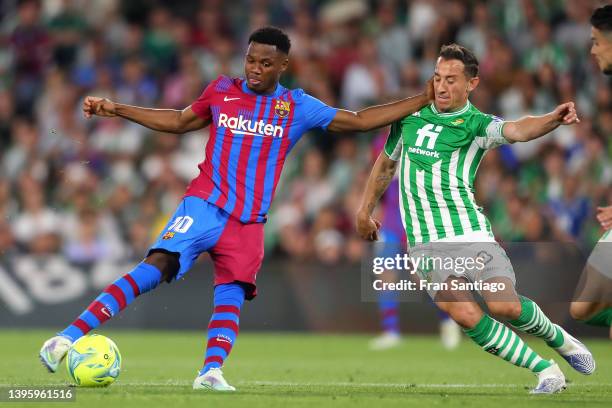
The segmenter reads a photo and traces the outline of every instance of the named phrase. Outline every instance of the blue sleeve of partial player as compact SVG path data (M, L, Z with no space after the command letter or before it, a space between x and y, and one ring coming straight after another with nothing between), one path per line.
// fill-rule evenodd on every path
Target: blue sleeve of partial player
M337 108L330 107L318 99L307 94L303 94L302 99L302 111L305 117L308 129L317 128L321 128L325 130L334 118L338 110Z

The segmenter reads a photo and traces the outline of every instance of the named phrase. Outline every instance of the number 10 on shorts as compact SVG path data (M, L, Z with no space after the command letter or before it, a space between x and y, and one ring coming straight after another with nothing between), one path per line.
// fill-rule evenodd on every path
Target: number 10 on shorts
M179 233L183 233L187 232L192 225L194 221L192 217L186 216L179 216L174 220L168 228L168 231L173 231Z

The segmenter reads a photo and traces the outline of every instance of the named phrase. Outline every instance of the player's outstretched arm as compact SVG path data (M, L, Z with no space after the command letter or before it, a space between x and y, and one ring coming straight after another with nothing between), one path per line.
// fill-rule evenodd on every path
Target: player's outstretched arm
M372 217L373 212L379 200L388 187L395 174L398 162L390 159L383 150L379 155L376 161L367 181L361 204L356 216L356 227L357 231L361 237L367 240L374 241L378 240L378 231L380 227L380 222Z
M421 94L387 104L369 107L356 112L339 109L334 118L327 129L333 132L362 131L367 131L385 126L412 114L433 101L434 97L433 85L433 81L429 80L424 90Z
M547 114L539 116L527 116L515 121L506 122L503 129L503 134L505 138L511 142L526 142L540 137L552 131L561 125L571 125L580 122L573 102L567 102L556 107L555 110Z
M604 230L608 230L612 229L612 204L611 206L601 207L597 207L597 213L596 217L600 224Z
M85 117L89 118L95 115L105 117L121 117L142 125L148 128L158 131L172 133L184 133L206 127L209 123L194 113L190 106L182 110L146 108L121 104L113 102L108 99L91 96L87 96L84 100L83 105L83 110Z

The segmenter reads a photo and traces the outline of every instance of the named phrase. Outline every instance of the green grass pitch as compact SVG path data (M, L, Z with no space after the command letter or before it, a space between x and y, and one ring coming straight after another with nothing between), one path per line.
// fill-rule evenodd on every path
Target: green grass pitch
M473 406L477 407L612 406L612 343L604 340L585 341L597 358L598 368L594 375L586 377L575 372L539 339L528 337L529 344L544 356L558 361L568 380L568 389L560 394L549 396L530 396L527 391L535 384L535 377L526 370L515 367L480 350L466 337L457 351L444 351L437 337L409 336L400 348L381 352L369 352L367 348L369 337L361 335L322 335L242 332L224 370L225 378L239 389L237 393L226 394L192 391L191 384L203 358L204 332L103 331L97 332L113 338L119 346L123 359L122 372L117 382L108 388L96 389L76 389L76 403L54 403L45 405L55 407L161 407L168 408L191 407L324 407L329 406L348 407ZM54 333L50 330L22 331L0 330L1 347L0 381L2 385L25 385L38 386L67 384L68 378L64 367L54 375L47 373L38 360L37 353L43 341ZM35 403L0 403L7 406L43 406Z

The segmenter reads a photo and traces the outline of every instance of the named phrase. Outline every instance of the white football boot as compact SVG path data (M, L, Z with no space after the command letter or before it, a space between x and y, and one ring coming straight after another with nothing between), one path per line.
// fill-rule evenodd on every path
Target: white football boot
M205 373L195 378L193 385L193 389L201 389L219 391L236 391L235 387L231 386L227 382L224 378L222 372L220 368L211 368Z
M440 323L440 339L442 344L445 349L450 350L456 349L459 345L461 341L462 332L461 328L455 321L450 318L446 318L448 319L443 319Z
M370 350L376 351L380 351L389 349L394 348L400 345L402 341L401 335L397 333L393 332L383 332L382 334L375 338L370 341L369 346Z
M72 344L71 340L62 336L56 336L47 340L43 345L39 353L39 357L44 366L52 373L56 372L59 365L66 355Z
M536 374L538 377L538 383L536 387L530 391L530 394L551 394L563 391L566 387L565 378L559 367L555 362L551 360L553 364L549 367Z
M562 327L555 325L556 327L560 329L564 337L564 342L562 346L554 349L569 363L569 365L580 373L586 375L592 374L596 368L596 364L592 354L585 345L565 331Z

